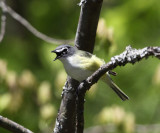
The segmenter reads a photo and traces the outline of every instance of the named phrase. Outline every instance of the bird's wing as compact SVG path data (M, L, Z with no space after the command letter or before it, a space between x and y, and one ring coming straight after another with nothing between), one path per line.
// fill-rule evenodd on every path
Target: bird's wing
M105 63L104 60L103 60L88 52L82 51L79 50L79 55L78 53L79 57L78 57L80 62L82 62L79 64L82 64L82 68L89 71L93 72L97 70L99 68Z

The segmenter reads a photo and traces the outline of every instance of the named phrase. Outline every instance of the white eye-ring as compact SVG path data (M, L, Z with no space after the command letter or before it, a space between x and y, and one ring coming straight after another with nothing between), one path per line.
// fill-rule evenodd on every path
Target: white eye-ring
M60 52L64 52L68 51L68 48L65 47L65 48L58 49L55 51Z

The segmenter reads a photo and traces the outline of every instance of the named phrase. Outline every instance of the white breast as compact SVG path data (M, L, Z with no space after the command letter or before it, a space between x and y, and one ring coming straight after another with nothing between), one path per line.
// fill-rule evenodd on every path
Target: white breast
M94 72L89 71L84 69L85 61L80 60L82 59L76 59L80 57L76 56L70 56L72 57L62 58L60 59L63 64L66 71L68 75L72 77L74 79L78 80L80 82L84 80L92 74Z

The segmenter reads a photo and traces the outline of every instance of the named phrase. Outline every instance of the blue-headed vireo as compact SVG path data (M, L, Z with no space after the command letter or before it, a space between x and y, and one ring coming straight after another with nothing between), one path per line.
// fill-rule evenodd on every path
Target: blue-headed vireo
M57 54L56 59L55 57L54 62L57 58L58 59L63 63L66 73L71 77L76 80L80 82L84 80L88 77L92 75L95 71L105 63L103 60L90 53L85 51L79 50L75 47L66 44L58 46L55 50L51 51ZM110 77L109 73L107 71L106 75L102 76L101 79L103 81L109 85L123 101L127 99L129 99L129 97L115 84Z

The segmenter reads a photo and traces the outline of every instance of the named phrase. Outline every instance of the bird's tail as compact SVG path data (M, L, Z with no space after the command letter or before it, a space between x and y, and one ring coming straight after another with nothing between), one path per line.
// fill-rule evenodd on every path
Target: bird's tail
M114 83L110 77L110 76L107 72L107 76L106 74L105 79L103 77L103 81L107 83L114 91L123 101L130 99L129 98L118 86Z

